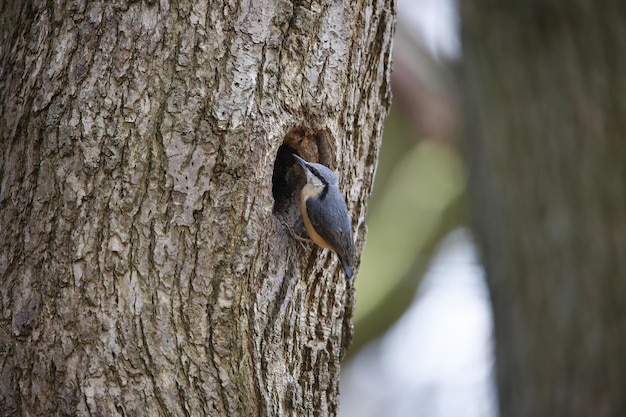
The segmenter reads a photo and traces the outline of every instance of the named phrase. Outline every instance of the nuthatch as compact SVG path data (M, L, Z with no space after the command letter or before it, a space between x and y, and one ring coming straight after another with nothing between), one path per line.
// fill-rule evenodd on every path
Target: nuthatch
M307 182L302 188L300 205L303 221L306 229L313 242L322 247L333 250L339 257L347 279L351 278L354 274L354 265L355 249L352 234L351 223L345 201L338 187L338 179L334 172L322 164L308 162L300 157L294 154L294 158L305 171Z

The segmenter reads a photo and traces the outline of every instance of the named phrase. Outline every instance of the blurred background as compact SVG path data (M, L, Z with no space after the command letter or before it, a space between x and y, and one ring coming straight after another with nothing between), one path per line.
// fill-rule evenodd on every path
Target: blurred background
M386 124L373 194L369 204L367 241L357 279L357 305L354 318L355 338L342 370L339 417L423 416L436 417L496 417L497 407L492 370L492 320L487 288L471 234L466 226L465 173L459 153L457 139L460 129L458 91L454 83L454 68L460 56L457 9L453 0L399 0L392 79L393 103Z

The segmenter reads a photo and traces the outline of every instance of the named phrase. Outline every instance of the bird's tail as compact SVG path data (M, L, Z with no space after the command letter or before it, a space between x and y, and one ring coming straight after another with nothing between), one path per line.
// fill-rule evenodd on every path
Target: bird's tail
M340 259L342 266L344 270L346 280L347 279L351 279L354 275L354 268L351 266L349 264L346 260L340 257Z

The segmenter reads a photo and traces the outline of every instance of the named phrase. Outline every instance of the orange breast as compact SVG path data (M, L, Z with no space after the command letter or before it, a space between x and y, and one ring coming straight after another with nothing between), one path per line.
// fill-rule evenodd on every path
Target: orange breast
M306 202L304 196L301 201L301 211L304 224L307 231L310 237L313 241L315 243L319 246L325 248L333 250L333 248L317 233L312 224L307 213L306 206Z

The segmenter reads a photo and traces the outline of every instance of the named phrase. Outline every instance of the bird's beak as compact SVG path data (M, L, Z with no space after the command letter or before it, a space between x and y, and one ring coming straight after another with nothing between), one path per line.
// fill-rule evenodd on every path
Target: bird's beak
M307 164L308 165L307 161L295 154L292 154L298 164L306 171L308 170Z

